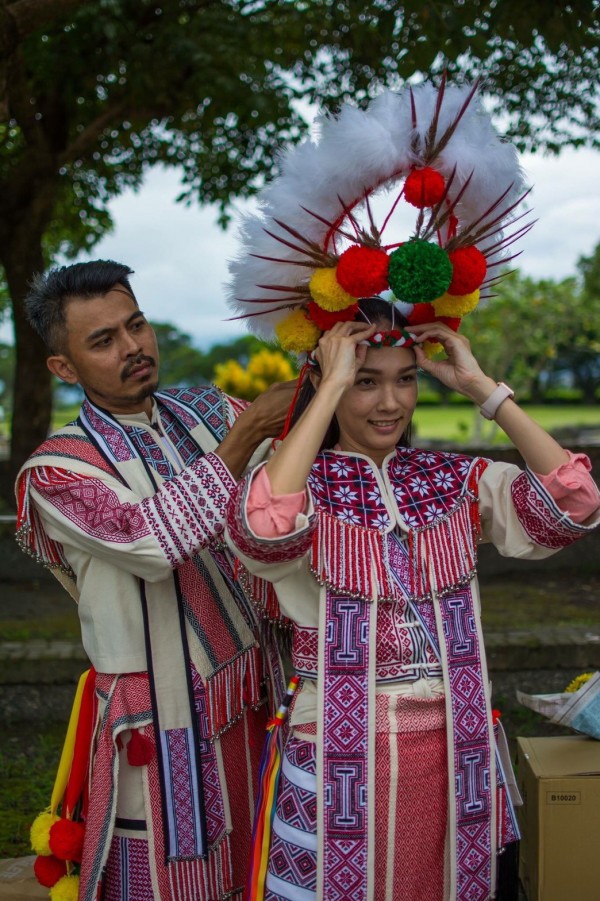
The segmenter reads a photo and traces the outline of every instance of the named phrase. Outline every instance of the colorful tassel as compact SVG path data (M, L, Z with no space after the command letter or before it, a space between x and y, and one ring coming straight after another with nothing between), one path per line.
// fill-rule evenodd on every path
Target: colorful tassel
M259 768L258 793L253 829L250 867L246 890L246 901L263 901L265 892L265 884L273 821L275 815L277 791L281 768L281 726L285 722L291 702L300 682L300 676L294 675L289 683L285 695L276 713L267 726L267 733Z
M127 759L130 766L141 766L148 765L155 756L155 748L153 740L144 734L139 729L132 730L131 737L127 746Z

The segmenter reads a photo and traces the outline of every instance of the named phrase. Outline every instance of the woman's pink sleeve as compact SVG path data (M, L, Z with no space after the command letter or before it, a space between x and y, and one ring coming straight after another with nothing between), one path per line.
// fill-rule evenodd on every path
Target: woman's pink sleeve
M588 456L580 453L575 454L567 450L570 459L547 475L536 475L558 506L562 510L576 523L584 523L600 506L600 492L590 474L591 468L591 463Z
M276 496L272 494L271 482L263 466L252 480L247 500L247 511L248 523L252 531L259 537L268 538L282 536L294 531L296 524L296 516L306 510L307 500L305 491L286 495Z

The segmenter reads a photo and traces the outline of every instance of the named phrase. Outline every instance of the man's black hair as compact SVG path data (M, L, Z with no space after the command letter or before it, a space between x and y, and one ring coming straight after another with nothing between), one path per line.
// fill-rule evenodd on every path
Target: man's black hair
M134 271L127 266L110 260L95 260L52 269L44 274L38 274L33 278L29 292L24 301L25 312L29 322L44 342L52 355L64 352L66 335L65 307L70 299L89 299L106 296L117 284L126 289L135 298L128 278Z

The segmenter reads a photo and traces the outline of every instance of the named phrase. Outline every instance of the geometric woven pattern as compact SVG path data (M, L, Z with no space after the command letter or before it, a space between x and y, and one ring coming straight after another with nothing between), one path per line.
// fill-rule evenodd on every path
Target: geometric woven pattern
M154 896L150 872L147 840L113 836L107 863L104 892L103 897L104 901L154 901Z
M455 779L454 796L457 842L457 901L487 901L491 893L491 854L495 845L491 820L492 790L490 775L492 746L482 670L481 653L473 608L474 599L470 586L440 600L449 673L452 719L455 742L454 747L454 763Z
M279 785L277 803L269 859L265 901L274 901L278 898L294 899L298 896L294 889L303 889L302 898L306 898L305 893L316 891L317 858L316 793L316 747L314 743L301 741L293 737L287 742Z
M573 522L564 515L533 473L527 469L515 479L511 486L512 498L517 515L525 532L535 544L557 550L569 545L586 533L586 528Z
M367 901L368 812L367 778L368 766L368 712L369 628L372 606L363 600L337 596L328 590L327 598L324 687L323 755L324 801L324 852L323 871L324 897L331 901Z

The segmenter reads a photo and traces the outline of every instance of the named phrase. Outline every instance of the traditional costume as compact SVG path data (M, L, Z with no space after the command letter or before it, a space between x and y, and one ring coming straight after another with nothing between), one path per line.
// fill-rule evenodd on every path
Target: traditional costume
M101 891L106 901L215 901L240 897L245 880L258 764L267 714L267 692L276 705L281 693L281 664L275 645L234 576L230 554L221 542L225 512L235 481L215 451L241 407L214 388L161 391L155 395L151 420L144 413L112 416L85 400L77 420L50 437L29 459L18 478L19 538L25 550L53 569L78 602L84 646L95 671L96 724L88 790L84 790L85 834L79 893L79 901L95 901Z
M283 614L293 621L293 662L304 683L292 709L290 734L281 771L264 894L267 901L482 901L495 896L497 853L518 835L511 802L511 767L497 750L503 739L492 715L475 574L477 542L490 540L503 554L540 559L586 534L589 529L554 498L569 493L569 474L556 495L531 471L460 455L398 447L379 471L369 457L328 449L318 455L308 479L309 506L287 523L284 498L271 497L262 470L240 487L229 512L228 540L248 571L273 583ZM473 88L447 87L444 80L438 90L425 83L397 94L385 91L362 110L347 104L335 115L321 118L313 138L282 156L279 176L262 191L258 211L243 218L240 255L231 265L230 306L260 337L277 337L284 350L311 355L322 333L338 322L356 319L359 299L379 295L390 301L391 332L378 331L365 343L411 347L410 324L440 322L453 329L490 294L513 242L531 229L532 220L516 211L527 192L514 147L498 137ZM588 462L571 462L580 470L590 500L583 519L598 507L598 494L587 474ZM501 384L481 410L488 418L512 392ZM408 239L400 211L411 209L417 221ZM408 320L407 328L394 328L395 308ZM428 356L443 348L431 340L422 345ZM257 522L261 510L271 519L264 531Z
M320 899L344 901L485 901L494 895L496 856L505 844L519 837L512 805L513 776L492 714L476 576L476 543L491 540L503 555L540 560L581 537L595 526L575 521L597 509L600 499L587 473L590 461L578 454L561 475L542 478L511 465L461 455L401 448L378 470L366 456L326 450L317 457L309 479L310 503L307 514L300 512L289 534L284 534L286 520L279 500L242 482L229 515L229 540L247 570L274 583L282 613L292 620L292 663L304 682L291 716L292 737L286 746L265 893L267 901ZM252 529L252 515L267 510L276 529ZM575 519L565 512L564 495L583 499ZM559 480L563 509L544 486ZM575 471L580 490L565 490Z

